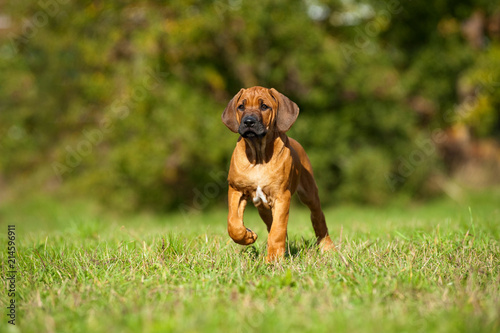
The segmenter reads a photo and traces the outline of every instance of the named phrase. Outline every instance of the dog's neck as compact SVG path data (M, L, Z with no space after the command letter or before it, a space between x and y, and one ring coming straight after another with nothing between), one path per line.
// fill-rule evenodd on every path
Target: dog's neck
M271 156L273 156L275 150L280 150L285 144L287 136L283 133L280 133L276 131L271 131L273 132L268 132L268 134L261 138L243 138L245 142L246 150L246 154L250 163L255 164L264 164L269 162Z

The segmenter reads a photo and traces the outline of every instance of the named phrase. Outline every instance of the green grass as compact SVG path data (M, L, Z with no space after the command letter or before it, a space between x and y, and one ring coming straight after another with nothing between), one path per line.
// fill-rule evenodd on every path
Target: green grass
M0 331L17 332L335 332L499 332L500 326L500 191L493 190L482 194L471 194L461 203L443 200L424 205L366 208L354 206L333 207L325 211L331 235L340 251L322 255L316 250L307 211L298 205L292 208L289 225L289 251L284 261L271 265L264 264L266 231L255 210L247 209L246 224L260 235L255 246L245 248L233 243L226 234L226 211L218 210L190 215L187 220L180 214L162 216L146 215L123 217L100 213L85 206L65 205L39 200L1 208L3 248L6 248L6 224L15 224L17 236L17 326L8 325L3 313ZM6 253L2 250L2 278L7 270L5 263ZM8 298L2 290L0 297L4 309Z

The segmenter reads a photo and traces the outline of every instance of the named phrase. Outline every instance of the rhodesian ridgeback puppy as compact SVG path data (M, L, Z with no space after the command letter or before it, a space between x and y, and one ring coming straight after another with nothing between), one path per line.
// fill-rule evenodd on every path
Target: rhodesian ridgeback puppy
M228 233L235 242L242 245L250 245L256 241L258 235L244 226L243 219L244 212L248 199L257 207L260 216L266 224L269 233L266 262L270 262L283 256L285 252L290 203L292 195L297 192L301 201L309 207L313 226L319 246L323 251L335 248L329 236L325 218L321 208L317 187L310 162L306 153L300 144L285 134L297 119L299 112L298 106L288 98L273 88L253 87L248 89L241 89L231 100L222 114L222 121L230 130L240 135L231 159L228 181L229 185L228 196Z

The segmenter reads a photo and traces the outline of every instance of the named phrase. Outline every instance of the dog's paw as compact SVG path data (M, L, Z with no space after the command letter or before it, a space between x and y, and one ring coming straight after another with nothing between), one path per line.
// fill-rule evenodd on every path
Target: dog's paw
M336 249L334 244L328 234L327 236L320 240L318 246L319 244L319 248L322 253L330 251L335 251Z
M247 232L246 237L246 244L244 245L249 245L254 243L257 239L258 238L257 234L250 229L248 228L246 228Z
M257 239L258 238L256 233L255 233L251 230L243 226L240 228L229 228L228 232L229 232L230 237L232 238L235 243L242 245L250 245L254 243Z

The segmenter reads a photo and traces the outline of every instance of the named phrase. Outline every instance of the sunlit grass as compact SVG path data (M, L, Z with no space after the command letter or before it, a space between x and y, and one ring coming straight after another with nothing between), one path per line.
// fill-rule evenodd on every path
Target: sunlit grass
M284 260L272 265L265 264L266 231L255 210L249 210L245 220L260 236L255 246L243 248L229 240L225 228L225 210L217 210L191 215L186 219L180 214L123 217L99 214L80 207L61 207L50 202L40 203L36 214L9 207L4 207L0 212L16 225L18 246L17 329L22 332L237 332L241 331L298 332L350 332L354 331L381 332L497 332L500 328L500 217L498 192L474 195L460 204L445 200L425 205L366 208L349 206L326 209L330 231L339 251L322 255L316 249L307 211L298 206L292 208L289 226L288 254ZM14 328L4 318L0 324L2 330ZM2 251L2 273L6 270Z

